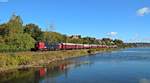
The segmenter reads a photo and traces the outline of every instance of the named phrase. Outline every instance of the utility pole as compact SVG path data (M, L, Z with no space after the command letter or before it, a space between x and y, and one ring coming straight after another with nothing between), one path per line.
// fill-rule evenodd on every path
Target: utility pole
M48 24L47 28L49 29L46 30L52 32L55 31L56 27L55 29L55 25L54 22L47 22L47 26Z
M48 21L46 22L47 26L46 30L47 32L51 32L55 31L56 27L54 22L52 21L50 22Z
M48 22L47 20L47 25L46 32L47 40L46 40L47 42L50 38L50 35L47 34L50 32L54 32L55 30L54 22Z

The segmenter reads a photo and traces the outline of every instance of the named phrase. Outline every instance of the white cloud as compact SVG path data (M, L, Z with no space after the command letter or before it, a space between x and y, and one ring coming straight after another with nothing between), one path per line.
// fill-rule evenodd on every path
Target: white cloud
M148 7L144 7L137 10L137 15L139 16L143 16L147 14L150 14L150 8Z
M109 36L115 36L119 33L115 32L110 32L106 34Z

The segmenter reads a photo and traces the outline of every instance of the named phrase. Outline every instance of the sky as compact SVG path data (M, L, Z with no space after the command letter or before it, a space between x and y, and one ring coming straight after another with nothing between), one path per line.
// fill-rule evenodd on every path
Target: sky
M49 26L52 24L54 25L54 31L69 35L78 35L94 37L98 38L108 37L112 38L116 38L124 40L126 42L150 42L150 1L148 0L0 0L0 23L3 23L8 21L13 13L14 13L21 16L23 20L24 24L33 23L39 25L42 30L50 30Z

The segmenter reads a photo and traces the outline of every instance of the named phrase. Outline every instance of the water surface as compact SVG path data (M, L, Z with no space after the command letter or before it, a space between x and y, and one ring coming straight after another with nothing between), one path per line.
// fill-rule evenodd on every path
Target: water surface
M3 83L150 83L150 48L132 48L130 49L126 49L117 51L101 53L92 56L88 56L77 58L75 58L59 62L54 66L53 67L49 66L46 68L27 69L21 70L16 70L15 72L7 74L0 75L0 82Z

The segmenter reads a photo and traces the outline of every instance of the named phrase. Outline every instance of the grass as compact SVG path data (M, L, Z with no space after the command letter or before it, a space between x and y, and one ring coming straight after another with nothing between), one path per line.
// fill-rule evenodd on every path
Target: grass
M4 53L0 53L0 71L4 71L12 69L20 68L25 67L32 67L45 66L43 65L48 64L55 61L67 59L67 58L78 57L88 55L88 52L86 51L90 50L92 54L93 53L96 53L102 51L108 51L113 49L84 49L82 50L71 50L55 51L39 52L18 52Z

